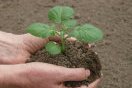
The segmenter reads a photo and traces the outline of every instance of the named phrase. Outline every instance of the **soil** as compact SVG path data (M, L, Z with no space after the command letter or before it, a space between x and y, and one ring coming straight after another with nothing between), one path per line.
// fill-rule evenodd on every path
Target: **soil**
M99 88L132 88L132 75L131 77L132 69L132 0L54 0L54 2L51 0L0 0L0 31L11 32L11 33L20 34L25 33L25 30L28 25L34 22L40 22L47 23L49 22L47 18L47 11L52 7L56 5L66 5L74 7L75 10L77 14L76 18L77 18L79 23L84 23L86 22L91 23L102 29L105 35L104 40L96 44L97 45L94 49L98 54L100 58L102 66L102 71L104 75L101 83L100 84Z
M34 54L28 62L42 62L46 63L53 64L66 67L71 68L82 68L89 69L91 73L90 77L86 78L88 79L83 81L77 82L65 82L65 85L69 87L78 87L82 85L87 85L87 87L89 83L91 83L97 79L101 77L101 64L97 54L91 49L86 48L83 43L77 42L67 42L66 44L66 48L65 52L58 55L54 55L54 56L49 54L45 49L43 49Z

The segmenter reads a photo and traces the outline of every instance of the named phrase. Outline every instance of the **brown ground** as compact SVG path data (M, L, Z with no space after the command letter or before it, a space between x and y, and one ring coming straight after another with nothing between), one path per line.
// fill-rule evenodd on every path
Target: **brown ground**
M54 3L53 4L52 0L0 0L0 30L3 31L15 33L19 34L24 33L26 27L33 22L41 22L48 23L47 14L48 9L52 6L59 5L68 5L73 6L76 10L77 13L81 16L79 20L80 23L89 22L104 30L105 36L105 38L103 42L97 44L96 50L99 54L100 55L103 68L104 77L102 82L100 88L132 88L132 74L131 76L132 70L132 0L55 0L58 2Z

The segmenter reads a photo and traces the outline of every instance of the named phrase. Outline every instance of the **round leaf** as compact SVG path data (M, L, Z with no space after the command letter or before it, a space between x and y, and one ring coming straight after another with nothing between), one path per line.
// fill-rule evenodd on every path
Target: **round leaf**
M63 21L62 23L65 27L69 29L69 28L73 28L77 23L76 20L65 20L67 21Z
M56 42L48 42L50 43L46 44L46 49L50 54L55 55L61 53L61 47L58 45L54 43Z
M75 28L75 31L74 29L70 35L71 36L76 38L81 41L85 42L89 42L90 43L98 41L102 39L103 38L103 34L101 30L90 24L84 24L86 25L79 26Z
M62 21L71 19L72 18L74 14L74 10L72 8L65 6L57 6L53 7L53 8L49 10L48 15L49 20L50 20L56 23L62 23Z
M72 19L74 15L74 11L71 7L63 6L62 9L62 14L61 12L62 16L61 14L62 21L71 19L71 17Z
M53 28L52 28L45 24L39 23L35 23L31 24L27 29L27 32L35 36L44 38L48 37L52 35L54 35L54 31Z

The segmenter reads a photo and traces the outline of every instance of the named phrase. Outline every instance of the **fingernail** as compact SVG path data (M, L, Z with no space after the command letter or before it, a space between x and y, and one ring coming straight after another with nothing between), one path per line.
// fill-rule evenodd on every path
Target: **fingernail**
M86 77L90 76L90 71L88 70L86 70Z

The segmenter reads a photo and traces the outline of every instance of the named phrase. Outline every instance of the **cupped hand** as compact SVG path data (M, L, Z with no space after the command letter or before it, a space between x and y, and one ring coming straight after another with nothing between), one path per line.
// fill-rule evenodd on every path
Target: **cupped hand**
M17 64L24 63L30 58L31 54L35 53L38 50L44 47L45 44L50 40L58 42L60 42L60 38L58 37L45 38L45 39L40 38L33 36L29 34L15 35L16 34L1 32L0 30L0 53L1 51L0 56L0 64ZM74 41L77 39L73 38L69 38L68 40L70 41Z
M0 64L17 64L26 62L30 57L31 54L40 49L50 40L47 39L43 39L36 37L33 36L29 34L17 35L9 33L1 32L0 33Z
M28 83L28 87L30 84L30 87L28 88L72 88L70 87L66 87L64 86L64 82L69 81L80 81L84 80L90 75L90 71L88 70L83 69L85 68L67 68L60 66L58 66L50 64L36 63L37 62L33 63L27 64L28 65L27 68L29 67L30 70L28 70L29 74L28 72L28 77L30 80L29 85ZM88 87L87 86L77 87L73 87L75 88L96 88L98 84L100 81L100 79L97 79L95 82L91 83Z
M34 62L32 63L23 64L13 65L9 67L6 66L4 70L9 73L7 74L9 75L3 76L1 77L8 82L4 83L3 82L1 86L0 84L0 87L5 88L37 88L72 88L64 86L64 82L69 81L80 81L84 80L90 75L90 71L83 68L67 68L60 66L58 66L50 64ZM99 81L99 78L98 80L91 84L87 87L88 86L77 87L71 87L73 88L96 88L97 85ZM4 73L3 73L4 75L6 74ZM3 85L4 84L6 85Z
M28 73L26 74L29 80L29 82L27 82L28 88L71 88L69 87L65 87L64 84L65 81L79 81L84 80L90 75L90 71L88 70L83 69L85 68L66 68L61 66L51 65L53 64L39 63L34 62L36 63L31 63L27 64Z
M27 87L28 88L68 88L63 85L64 80L65 81L80 81L85 79L87 75L86 76L86 71L83 69L71 69L58 66L42 63L30 63L26 64L23 64L27 66L24 68L31 68L26 72L30 72L24 77L28 77L30 80L30 82L26 82L32 87ZM17 35L9 33L1 32L0 33L0 64L17 64L24 63L29 59L31 54L42 48L49 40L49 39L43 39L36 37L33 36L29 34ZM89 87L83 86L77 88L96 88L97 85L100 80L99 78L98 80L89 85ZM55 39L50 39L52 40L54 40ZM27 88L26 87L22 87L25 88ZM55 40L56 41L59 39ZM44 86L46 85L47 87Z

